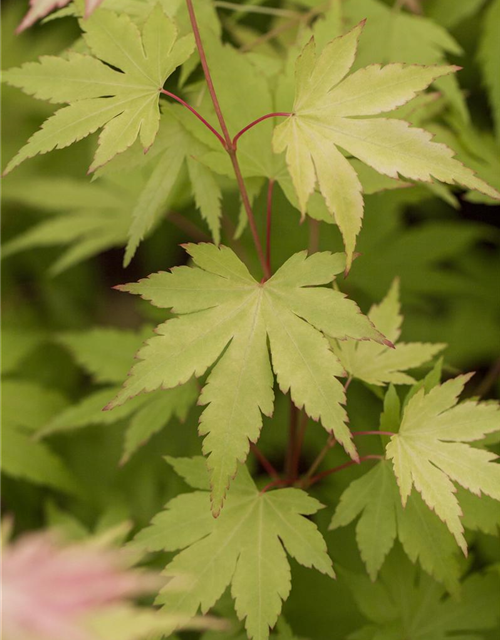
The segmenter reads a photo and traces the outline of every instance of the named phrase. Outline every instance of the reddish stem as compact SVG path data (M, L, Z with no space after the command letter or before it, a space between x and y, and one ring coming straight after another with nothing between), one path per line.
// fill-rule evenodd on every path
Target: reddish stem
M283 112L275 112L264 115L252 122L246 126L235 135L232 141L232 145L236 151L238 141L241 136L249 130L261 122L267 119L277 117L288 117L292 115L291 113Z
M351 383L353 378L351 377L353 376L349 376L346 381L344 385L344 391L348 391L347 390Z
M323 448L319 453L309 469L302 480L302 483L307 486L307 483L312 476L320 465L327 454L336 444L336 440L332 433L328 438L327 442Z
M217 96L209 68L200 33L192 0L186 0L187 7L196 44L207 85L217 117L219 121L225 143L225 147L230 157L233 167L243 203L248 219L251 231L259 260L262 266L266 279L270 278L270 273L268 269L258 232L250 201L239 165L236 154Z
M275 480L281 481L280 475L275 468L266 457L258 447L254 443L250 443L250 447L253 453L259 461L263 468L265 469L269 476L275 478Z
M309 478L306 485L304 486L308 487L320 481L324 478L330 475L341 471L354 465L358 465L362 462L369 460L379 460L383 459L383 456L377 455L368 455L363 457L362 457L357 461L352 460L345 463L334 468L327 470Z
M301 453L303 445L305 433L307 426L308 422L308 418L307 414L303 411L301 418L298 430L296 444L294 450L292 465L292 476L295 480L298 476L298 470L300 458Z
M178 96L162 88L159 92L175 100L181 104L193 113L220 141L224 148L226 148L226 142L219 132L198 112L190 105Z
M290 413L289 434L287 455L286 462L286 470L285 470L288 480L293 482L293 463L295 448L297 437L297 431L299 411L294 404L292 400L290 400Z
M279 486L286 486L290 484L290 481L287 479L279 479L281 480L276 480L266 485L260 492L262 495L270 489Z
M395 433L386 431L355 431L351 433L354 436L375 435L393 436L396 435Z
M267 210L266 233L266 262L269 272L272 273L271 266L271 234L272 212L272 204L273 190L275 182L274 179L270 179L268 184L267 199Z

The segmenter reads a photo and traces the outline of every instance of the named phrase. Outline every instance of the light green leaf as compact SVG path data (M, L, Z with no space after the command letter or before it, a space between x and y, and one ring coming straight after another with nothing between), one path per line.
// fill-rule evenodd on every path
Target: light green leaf
M257 442L262 425L261 413L271 416L273 409L273 381L267 341L269 337L274 371L284 393L290 390L292 401L315 419L319 419L328 432L332 433L352 457L357 456L350 432L345 423L346 415L342 406L345 396L342 386L335 377L344 373L323 335L382 341L386 340L343 294L317 285L329 284L345 265L344 256L321 252L308 257L305 252L293 255L265 284L255 281L244 265L230 249L207 244L191 245L185 247L197 266L174 268L171 273L154 274L148 279L118 288L141 296L157 306L171 309L181 316L158 326L157 335L138 354L140 362L134 366L122 390L107 408L113 408L144 391L173 388L194 376L199 377L217 361L201 394L200 403L209 405L201 416L200 433L206 436L202 450L207 454L211 478L214 514L219 512L230 480L235 474L238 461L245 461L250 442Z
M409 369L416 368L427 362L447 346L443 344L408 343L397 343L400 336L403 318L401 314L399 290L399 281L395 279L387 295L379 305L373 305L369 312L368 316L378 330L382 333L395 345L394 350L385 346L367 342L339 341L332 341L332 347L346 371L353 377L372 385L397 384L415 384L415 379L405 372Z
M49 118L7 166L7 173L25 160L38 154L65 147L103 127L90 172L95 170L132 145L138 137L145 152L152 146L158 130L160 117L158 105L159 92L168 76L191 55L195 45L192 36L186 36L178 40L176 27L157 3L143 27L142 36L133 22L125 15L103 10L80 22L86 44L94 57L72 54L67 58L44 57L37 63L30 63L4 73L4 81L32 95L54 102L71 104Z
M186 165L196 205L207 223L215 243L220 243L220 220L222 215L221 204L222 193L219 185L209 168L200 162L200 158L206 154L209 148L197 139L183 125L178 118L181 108L171 107L165 108L155 146L145 159L141 148L137 145L118 157L116 162L105 168L105 173L120 171L131 166L152 168L133 208L132 217L124 263L125 267L129 264L139 244L161 215L167 212L168 204L183 167Z
M414 485L428 505L446 524L466 555L467 548L460 519L461 512L453 482L478 495L482 493L500 501L500 466L493 462L497 456L488 451L475 448L463 444L479 440L489 433L500 430L500 412L496 404L470 401L457 405L458 397L471 375L458 377L434 388L426 394L423 388L415 394L405 407L399 433L391 438L386 450L386 457L392 461L404 507Z
M452 184L458 183L500 199L500 195L455 159L450 148L431 142L431 135L398 119L367 119L359 116L371 116L393 110L408 102L438 78L457 70L451 66L424 66L395 64L368 66L345 78L355 59L357 44L364 22L332 42L316 57L314 38L307 44L296 63L296 92L292 115L274 130L273 149L278 153L286 151L286 160L297 194L301 210L304 214L317 182L328 208L341 230L350 267L363 212L362 186L353 167L337 148L341 148L379 172L391 178L398 178L400 174L410 179L431 182L433 178Z
M333 577L331 561L326 552L326 544L314 524L305 517L314 514L322 505L298 489L288 489L259 493L245 467L241 467L229 492L226 507L218 519L211 517L208 492L198 492L177 497L167 505L167 510L158 516L150 527L136 537L136 542L150 548L183 549L166 568L165 574L172 578L157 599L170 613L191 616L200 608L204 613L215 604L230 583L238 619L244 619L248 637L257 640L266 640L280 613L282 604L290 592L290 569L285 550L300 563ZM199 459L198 463L202 468L203 460Z

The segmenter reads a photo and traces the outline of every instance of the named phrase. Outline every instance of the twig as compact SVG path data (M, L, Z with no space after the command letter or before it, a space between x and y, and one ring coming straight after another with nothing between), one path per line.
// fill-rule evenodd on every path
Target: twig
M294 114L286 112L273 112L260 117L246 126L237 133L232 140L232 144L235 150L237 149L237 143L240 137L249 130L261 122L267 119L277 117L288 117Z
M363 457L362 457L357 461L351 460L343 464L331 469L329 469L314 476L308 479L308 483L301 485L305 487L309 487L315 484L323 479L328 476L341 471L352 466L360 464L362 462L369 460L380 460L384 457L380 455L368 455Z
M175 100L181 104L193 113L220 141L224 148L226 148L226 142L217 130L195 109L180 97L162 88L159 92Z

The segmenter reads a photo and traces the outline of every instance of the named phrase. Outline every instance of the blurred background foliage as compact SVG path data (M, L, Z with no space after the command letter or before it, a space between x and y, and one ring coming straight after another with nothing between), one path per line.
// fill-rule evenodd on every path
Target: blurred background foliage
M123 226L134 185L119 178L92 191L86 174L95 142L91 137L67 149L32 159L3 181L3 244L9 246L2 264L3 335L2 350L4 449L3 510L14 515L16 532L60 524L75 538L90 530L130 519L136 528L144 527L169 499L187 488L164 462L163 455L188 456L201 453L196 427L200 410L195 406L183 421L175 417L122 465L123 433L134 416L127 415L108 424L97 423L44 438L37 437L55 418L92 393L120 383L147 328L165 318L165 313L111 287L186 262L181 242L210 240L208 228L194 209L186 172L181 172L174 192L154 233L143 242L129 268L121 267L127 228ZM400 278L404 317L402 340L445 342L445 374L475 370L468 396L499 397L500 349L500 227L498 207L481 198L418 186L366 196L365 218L357 249L360 253L348 278L338 283L365 311L385 295L396 275ZM406 19L421 13L449 36L431 47L401 26L406 62L420 62L423 49L434 63L446 59L465 68L459 75L460 87L445 87L432 116L431 128L498 189L500 182L500 128L488 97L481 58L489 14L498 3L475 0L413 0L398 8ZM359 611L341 576L337 582L294 565L294 588L283 612L298 634L319 639L331 638L332 620L339 638L362 625ZM3 68L14 66L43 54L58 53L72 44L79 33L74 19L52 20L16 37L14 31L27 7L19 0L3 2ZM228 10L221 1L217 7L227 41L243 48L274 28L277 37L257 43L252 51L270 60L294 41L297 28L279 29L289 18L265 13ZM3 87L3 156L6 162L50 113L51 107L8 87ZM308 220L301 224L298 213L277 189L273 223L273 266L278 266L294 252L307 248L318 228ZM258 270L248 230L234 243L232 236L238 223L239 203L233 185L224 189L222 242L233 245L257 275ZM382 401L361 383L353 382L349 391L349 420L358 429L377 429ZM289 404L280 394L273 420L266 419L260 444L273 463L281 466L286 445ZM363 572L352 526L325 534L334 563ZM500 562L498 539L482 533L473 533L471 562L478 567ZM331 477L315 490L322 503L334 505L344 488L361 471L353 469ZM64 221L50 232L61 242L27 241L15 250L14 238L58 217ZM310 422L301 467L307 469L326 439L320 426ZM319 246L325 250L342 250L338 229L321 223ZM382 45L368 29L365 48L361 50L362 64L379 61ZM327 4L311 0L290 0L279 3L284 10L317 12ZM260 232L264 232L264 194L255 203ZM319 528L325 533L333 510L329 505L318 517ZM331 467L346 460L341 451L332 450L324 464ZM255 1L239 3L263 8L279 4ZM354 18L365 9L346 2Z

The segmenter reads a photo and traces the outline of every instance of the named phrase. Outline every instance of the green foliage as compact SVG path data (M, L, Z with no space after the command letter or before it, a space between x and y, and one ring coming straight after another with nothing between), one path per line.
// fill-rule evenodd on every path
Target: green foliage
M267 344L269 339L274 370L283 393L290 392L294 404L312 417L321 421L326 430L334 435L352 457L357 457L341 404L345 398L342 387L335 377L342 374L342 368L330 350L322 332L337 338L373 339L383 344L387 341L342 293L316 286L330 283L346 264L342 254L318 253L310 257L303 253L294 255L264 285L255 281L244 265L229 248L204 244L185 246L197 266L193 268L175 268L170 274L160 273L136 284L120 286L121 290L140 295L161 308L171 308L182 317L167 322L157 328L158 337L151 340L137 355L141 362L132 369L123 389L106 408L111 409L144 391L148 392L159 388L170 389L186 382L194 375L200 378L227 348L210 375L199 402L209 406L201 416L200 433L206 436L204 447L210 471L214 515L219 513L230 479L236 473L237 463L245 460L251 442L257 442L262 425L261 413L271 416L273 409L272 376Z
M180 552L166 568L166 575L172 579L162 590L157 600L167 611L193 616L200 607L203 613L210 609L220 597L229 584L238 617L245 620L248 637L258 639L269 637L269 627L274 625L291 587L290 568L285 551L301 564L315 569L330 576L334 576L331 561L326 552L326 544L314 524L304 517L314 514L321 506L319 502L298 489L284 489L267 493L259 493L245 467L241 467L228 495L226 506L218 520L210 515L208 491L200 491L180 496L167 506L167 510L156 517L150 527L139 534L135 541L140 547L150 551L161 549ZM204 462L200 457L184 476L187 482L194 473L194 488L200 488L200 478L205 467ZM205 472L204 489L209 489L209 479Z
M56 112L7 166L7 173L25 160L37 154L68 146L103 127L97 150L89 171L94 171L131 146L138 137L145 152L154 142L159 126L158 94L169 75L192 54L194 46L193 37L186 36L178 40L176 27L166 16L160 6L156 5L145 24L141 35L136 26L127 16L105 11L81 21L84 40L92 55L69 53L66 58L43 57L38 63L30 63L4 73L3 80L13 86L18 87L34 97L56 103L67 103L71 105Z
M427 362L443 349L447 345L415 343L406 344L400 343L396 344L400 336L403 318L400 312L399 291L399 283L396 279L392 285L387 295L379 305L374 305L367 315L375 327L394 344L396 348L392 349L385 345L377 345L368 342L332 341L332 347L346 371L351 376L364 381L369 384L380 385L389 383L398 384L412 384L416 381L404 371L415 368Z
M192 640L324 640L331 637L358 640L495 640L498 636L500 503L499 320L500 236L496 214L500 195L498 46L499 0L304 0L220 2L213 0L31 0L29 9L11 1L2 7L5 49L3 142L8 172L32 157L4 181L2 376L3 511L13 516L15 536L34 529L53 529L82 545L113 537L132 561L139 559L151 570L167 565L155 606L118 605L108 616L85 617L85 631L103 639L182 637L187 624ZM100 129L96 151L87 138Z
M461 599L445 598L443 589L424 574L418 575L414 567L402 558L395 555L382 574L380 582L374 584L365 576L346 573L344 577L351 590L361 612L372 624L349 636L353 640L394 640L404 637L410 640L419 638L431 640L444 640L461 637L465 640L471 640L484 636L476 634L485 630L494 628L498 620L497 600L500 594L500 584L497 577L492 574L486 575L476 574L463 581Z
M460 520L461 510L455 495L454 481L478 496L483 493L500 501L500 467L492 462L497 458L493 453L464 444L480 440L489 433L500 430L500 412L497 405L486 403L478 403L473 400L456 405L458 397L471 376L465 375L453 379L425 393L425 389L420 389L409 401L403 413L400 428L387 447L387 458L392 461L404 507L414 485L421 494L427 505L444 521L462 549L466 554L466 545Z

